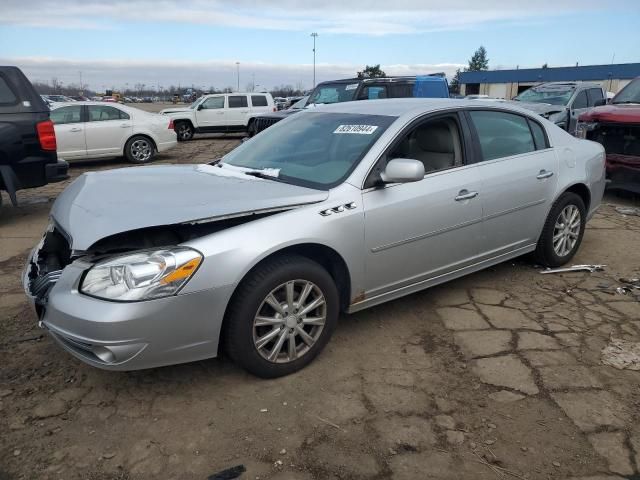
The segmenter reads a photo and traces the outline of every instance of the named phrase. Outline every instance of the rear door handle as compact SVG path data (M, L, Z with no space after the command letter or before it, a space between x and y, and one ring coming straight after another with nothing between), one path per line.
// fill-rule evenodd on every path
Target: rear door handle
M70 129L70 132L78 132L82 131L82 129L78 127L74 127Z
M554 175L555 174L551 171L547 171L543 169L542 168L536 178L539 179L545 179L550 177Z
M224 113L224 111L221 111L216 113L219 115L223 115Z
M455 197L455 201L462 201L474 198L479 195L477 191L469 191L465 189L464 189L459 192L459 194Z
M132 125L125 123L124 123L119 126L122 128L128 128Z

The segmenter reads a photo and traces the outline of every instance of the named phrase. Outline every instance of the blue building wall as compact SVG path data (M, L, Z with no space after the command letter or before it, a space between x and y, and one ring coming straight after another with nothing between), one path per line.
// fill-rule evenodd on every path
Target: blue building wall
M597 65L570 67L537 68L533 69L500 70L469 72L460 72L460 84L481 83L510 83L533 82L564 81L582 81L616 79L632 79L640 76L640 63Z

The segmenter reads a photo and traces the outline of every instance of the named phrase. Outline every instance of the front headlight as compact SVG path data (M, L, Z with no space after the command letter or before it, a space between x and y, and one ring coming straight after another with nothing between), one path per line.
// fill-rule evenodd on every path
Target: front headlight
M190 248L179 247L174 249L140 252L109 259L98 263L86 272L80 287L82 293L104 299L119 301L140 301L170 296L176 293L189 279L197 269L202 261L202 254Z
M564 112L558 112L549 114L547 118L550 121L557 124L565 124L566 122L566 112L562 111Z
M579 138L586 139L587 137L587 133L597 128L599 124L596 122L578 122L576 127L576 131L575 136Z

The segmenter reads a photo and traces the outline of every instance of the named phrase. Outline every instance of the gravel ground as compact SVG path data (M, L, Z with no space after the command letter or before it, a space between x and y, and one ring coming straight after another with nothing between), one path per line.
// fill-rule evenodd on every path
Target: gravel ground
M126 374L89 368L64 352L39 330L21 289L20 274L27 252L40 238L52 202L69 181L19 193L21 207L2 206L0 219L0 479L204 479L224 469L243 464L247 471L241 479L403 479L588 478L593 480L632 478L640 472L640 372L603 365L601 352L613 339L640 342L640 303L637 297L615 293L620 278L640 275L640 217L621 215L613 206L639 203L610 196L588 227L576 263L606 263L605 272L544 275L527 259L505 263L479 273L342 319L327 349L310 367L289 377L266 381L251 377L223 358ZM238 144L239 136L209 136L185 143L158 157L157 163L197 163L217 158ZM129 166L118 159L73 164L72 180L83 172Z

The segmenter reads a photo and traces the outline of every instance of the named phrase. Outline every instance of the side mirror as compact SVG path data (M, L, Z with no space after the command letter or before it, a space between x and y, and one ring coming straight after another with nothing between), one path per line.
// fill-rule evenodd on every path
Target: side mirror
M602 98L603 99L598 99L594 102L594 106L596 107L606 105L607 102L606 99Z
M419 160L403 158L396 158L389 161L380 176L384 183L405 183L419 181L423 179L425 174L424 164Z
M202 103L198 105L197 109L198 111L203 109L204 108Z

